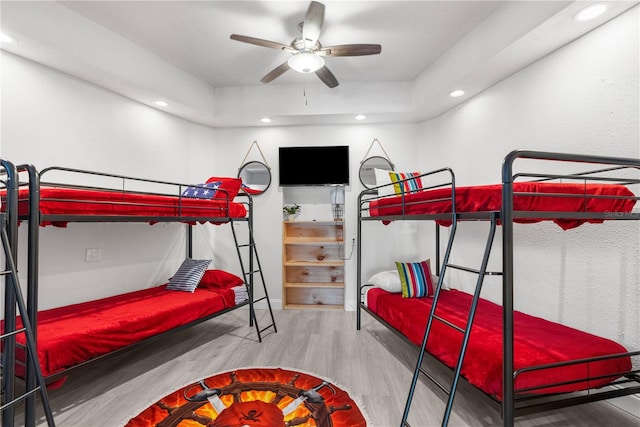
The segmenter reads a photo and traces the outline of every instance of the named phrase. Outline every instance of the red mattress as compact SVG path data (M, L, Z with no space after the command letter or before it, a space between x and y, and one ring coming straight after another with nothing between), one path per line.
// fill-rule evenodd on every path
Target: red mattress
M166 290L166 285L160 286L88 302L42 311L38 315L37 341L38 355L43 373L45 377L91 359L114 351L147 338L235 306L234 290L225 288L196 288L194 293ZM18 343L25 344L24 333L17 336ZM24 353L18 352L17 357L24 359Z
M551 193L555 196L525 195L514 195L514 211L553 212L630 212L636 202L634 194L625 186L614 184L587 184L561 183L520 182L513 185L514 192L533 193ZM465 187L456 187L456 212L473 212L500 211L502 204L502 184ZM451 187L412 193L404 196L404 215L451 213ZM370 202L370 216L403 215L403 196L393 196ZM563 229L575 228L585 222L602 222L602 219L553 219ZM542 220L533 218L517 219L516 222L537 222ZM450 222L440 222L445 225L450 225ZM585 197L574 197L581 194Z
M626 353L626 349L615 342L555 323L519 312L514 312L514 370L556 362L573 360L603 355ZM491 302L480 299L461 374L472 384L498 400L502 399L502 307ZM575 391L603 386L631 369L630 357L620 357L604 361L591 362L560 368L530 372L517 376L515 391L530 387L546 386L554 383L611 375L611 377L540 389L534 393ZM432 298L404 298L398 293L389 293L377 287L367 292L368 308L375 313L417 345L421 345L432 304ZM434 320L427 347L427 351L451 368L456 366L463 334ZM455 290L441 292L436 314L464 329L472 299L471 295Z
M42 187L40 191L40 210L43 215L86 215L117 216L202 217L204 223L209 218L241 218L246 216L246 209L244 204L229 202L225 199L203 199L149 194L127 193L116 191L105 191L52 187ZM19 194L19 215L23 216L28 214L28 189L20 189ZM42 225L52 225L65 226L66 222L57 221L53 222L43 222Z

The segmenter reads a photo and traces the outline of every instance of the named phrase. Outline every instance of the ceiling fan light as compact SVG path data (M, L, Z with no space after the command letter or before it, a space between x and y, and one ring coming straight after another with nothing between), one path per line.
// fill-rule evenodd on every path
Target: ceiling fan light
M288 63L289 67L299 72L304 73L310 73L314 72L323 67L325 62L323 58L313 53L309 52L302 52L295 54L289 58Z

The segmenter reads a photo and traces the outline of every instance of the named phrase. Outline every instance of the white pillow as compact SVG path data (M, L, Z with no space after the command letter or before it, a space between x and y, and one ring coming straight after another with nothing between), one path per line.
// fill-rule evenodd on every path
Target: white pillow
M432 278L432 282L435 290L436 287L439 279L439 276L435 275L436 274L431 274ZM441 289L444 290L450 290L446 283L444 281Z
M388 196L395 195L394 185L387 185L385 184L391 184L391 179L388 170L379 169L374 167L374 171L376 179L376 186L385 185L387 186L378 189L379 196Z
M400 278L397 269L396 270L384 271L376 274L371 277L367 282L367 284L370 284L392 293L399 293L402 291Z

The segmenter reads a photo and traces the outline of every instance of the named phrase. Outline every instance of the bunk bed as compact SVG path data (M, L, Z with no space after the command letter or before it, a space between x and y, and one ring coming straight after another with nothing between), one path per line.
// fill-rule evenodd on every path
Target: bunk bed
M513 425L516 416L625 395L640 393L640 378L637 361L640 351L630 351L613 341L514 310L514 223L552 221L565 230L586 223L601 223L607 220L639 220L640 215L632 211L638 199L631 188L638 192L640 160L632 159L515 150L504 159L501 184L472 187L456 187L454 172L448 168L417 174L361 192L359 198L357 272L358 292L357 329L361 328L361 313L365 312L420 348L401 426L409 426L407 420L419 374L424 375L449 396L442 425L448 424L459 380L467 383L487 397L489 402L501 412L504 425ZM363 223L370 221L387 223L403 220L427 220L436 222L436 244L434 276L424 273L428 296L413 298L383 286L373 287L363 280ZM457 224L462 221L487 221L489 230L480 268L456 265L448 261L456 235ZM461 270L478 275L474 294L443 287L449 270ZM480 297L484 278L490 275L502 276L502 307ZM488 271L487 267L497 226L502 226L502 271ZM426 355L432 363L439 363L453 370L451 385L443 385L422 365ZM549 170L548 164L561 164L577 172L554 174L513 170L516 160L537 170ZM451 228L441 263L440 230L443 225ZM393 186L393 191L385 191L384 186Z
M260 342L265 329L276 328L253 237L253 207L251 195L240 191L240 179L213 177L203 184L190 185L59 167L48 168L38 172L31 164L16 167L22 184L13 191L7 188L2 194L2 207L19 223L27 222L27 308L31 321L35 326L38 357L44 380L50 386L60 386L70 371L171 333L187 328L241 307L249 306L249 325L254 326ZM40 226L66 227L71 222L145 222L151 224L173 222L184 223L186 228L186 259L182 266L191 265L193 226L200 223L231 224L243 278L221 270L206 270L208 262L195 263L195 280L191 269L171 286L165 284L124 294L48 310L38 311L38 273ZM17 375L32 383L30 364L21 364L26 352L23 335L17 335L16 364L9 362L4 366L15 366L14 371L4 370L3 375ZM264 328L257 327L254 304L265 299L271 314L271 324ZM234 226L238 223L246 224L248 243L240 242ZM262 283L261 297L257 298L253 290L260 279ZM190 282L186 293L182 287L185 280Z

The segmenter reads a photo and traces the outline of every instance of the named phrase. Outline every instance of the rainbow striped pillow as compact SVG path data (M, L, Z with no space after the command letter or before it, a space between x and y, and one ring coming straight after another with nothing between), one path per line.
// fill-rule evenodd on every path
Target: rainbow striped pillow
M409 263L395 262L399 275L401 281L402 295L405 298L416 298L429 296L434 294L434 289L430 269L430 260L424 260L426 261Z
M422 182L420 176L420 172L401 172L389 171L389 176L393 184L394 192L398 195L409 194L421 190L423 187Z

